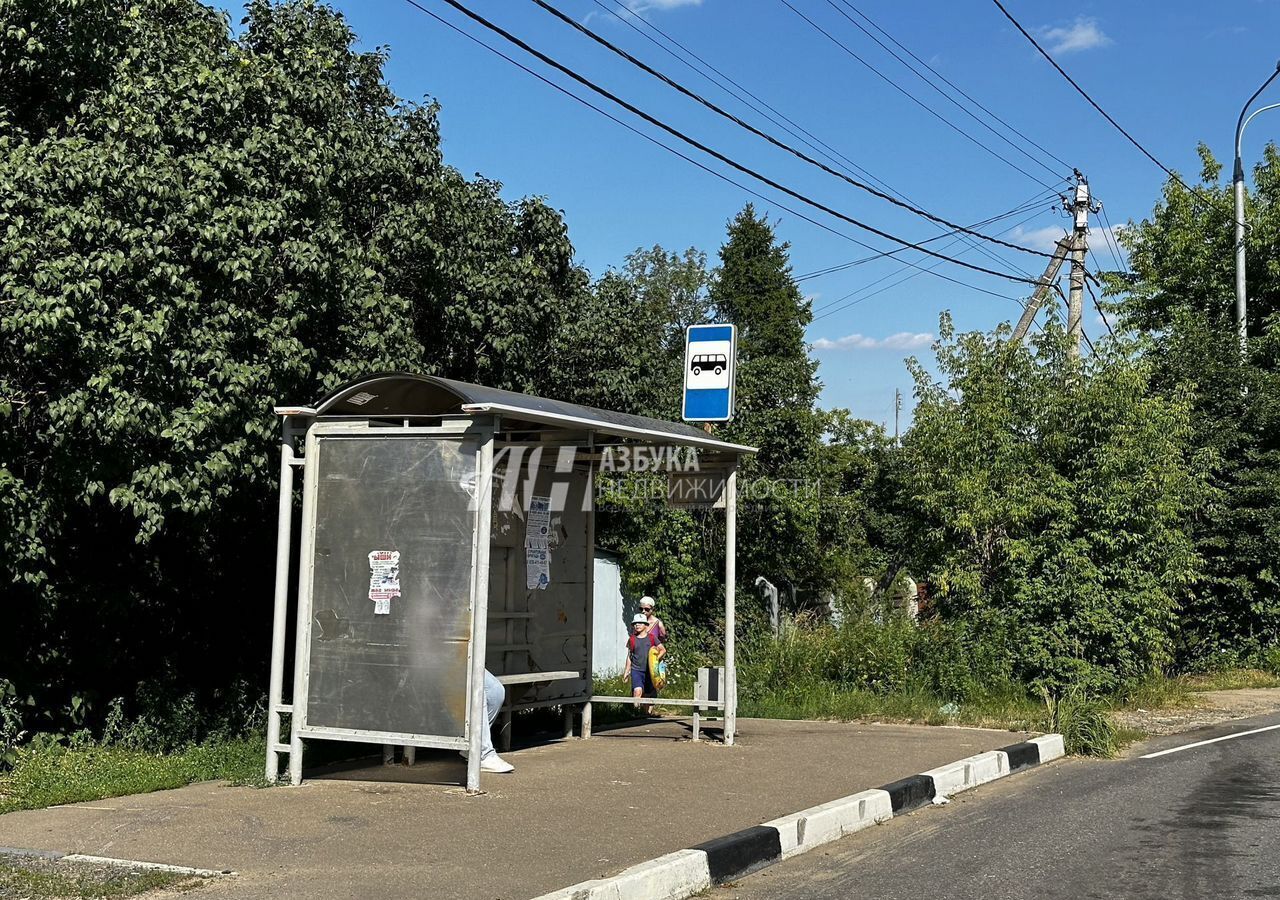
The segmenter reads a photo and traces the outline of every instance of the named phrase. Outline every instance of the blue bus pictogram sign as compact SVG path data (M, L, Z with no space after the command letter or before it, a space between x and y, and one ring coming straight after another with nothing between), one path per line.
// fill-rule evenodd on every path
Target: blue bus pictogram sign
M736 327L728 324L690 325L686 332L686 351L684 371L684 389L682 419L691 422L726 422L732 420L734 409L734 389L736 373Z

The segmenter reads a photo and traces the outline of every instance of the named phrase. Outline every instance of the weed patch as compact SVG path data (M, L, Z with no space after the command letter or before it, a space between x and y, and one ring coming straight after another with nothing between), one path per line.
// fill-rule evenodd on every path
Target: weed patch
M261 738L232 739L196 745L166 755L117 746L96 744L72 740L69 744L42 737L17 750L12 768L0 776L0 813L169 789L205 780L225 779L240 784L262 784L265 743Z
M1280 688L1280 674L1258 669L1228 669L1214 672L1184 676L1182 680L1188 691L1195 692L1257 688Z

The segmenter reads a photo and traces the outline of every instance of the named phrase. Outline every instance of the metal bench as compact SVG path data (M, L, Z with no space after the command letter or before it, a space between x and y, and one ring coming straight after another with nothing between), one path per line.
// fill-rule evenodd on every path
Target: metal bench
M564 699L513 702L508 695L505 699L499 718L499 731L495 745L504 752L510 749L513 713L517 709L529 709L560 705L564 707L564 737L573 736L573 712L571 703L567 704ZM568 670L511 674L496 676L505 687L583 678L582 672Z
M513 702L505 696L499 717L499 732L496 744L503 751L509 750L511 743L511 724L514 710L561 705L566 705L563 699L554 700ZM582 678L582 673L570 670L512 674L496 676L505 687ZM416 747L404 746L401 751L405 765L414 765L416 760ZM565 737L573 736L571 704L565 706ZM383 745L383 763L388 766L394 763L394 745Z

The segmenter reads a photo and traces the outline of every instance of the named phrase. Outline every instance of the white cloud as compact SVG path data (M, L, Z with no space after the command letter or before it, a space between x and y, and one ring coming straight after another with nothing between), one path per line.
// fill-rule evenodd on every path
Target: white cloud
M613 3L610 6L614 15L606 17L611 21L615 22L619 19L626 20L652 12L661 12L687 6L700 6L704 0L617 0L616 7ZM589 24L591 20L597 17L604 19L607 15L598 10L590 10L581 21L584 25Z
M1122 225L1107 227L1095 224L1090 227L1088 238L1088 244L1091 257L1090 267L1094 269L1115 269L1111 242L1128 226ZM1064 226L1049 226L1027 230L1019 226L1011 231L1006 237L1009 241L1031 249L1052 254L1058 241L1067 233ZM1127 253L1120 246L1121 262L1127 266Z
M1118 250L1121 264L1123 268L1128 268L1128 253L1118 239L1118 235L1126 229L1127 225L1117 225L1113 227L1092 227L1088 234L1089 250L1092 261L1093 268L1098 269L1111 270L1115 268L1116 262L1113 254Z
M873 338L857 333L834 339L820 338L813 342L813 347L818 350L877 350L881 349L904 350L911 350L929 346L933 341L933 335L929 333L919 333L901 332L882 338Z
M1070 25L1046 27L1039 30L1040 36L1049 46L1050 53L1062 54L1093 49L1110 45L1113 41L1099 27L1096 19L1080 16Z
M633 12L640 13L650 10L667 10L687 6L700 6L703 0L631 0L623 4Z
M1052 252L1058 240L1063 237L1067 230L1061 226L1048 226L1041 228L1026 230L1019 225L1006 236L1009 241L1029 248L1046 252Z

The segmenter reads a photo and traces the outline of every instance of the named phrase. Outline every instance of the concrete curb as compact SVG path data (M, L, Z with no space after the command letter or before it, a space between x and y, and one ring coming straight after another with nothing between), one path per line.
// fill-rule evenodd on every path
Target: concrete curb
M18 848L0 847L0 856L31 857L63 862L113 866L137 870L157 871L210 878L236 875L232 870L213 870L134 860L78 854L64 854L60 852Z
M730 882L770 865L929 804L944 802L952 795L1065 755L1064 741L1060 734L1047 734L968 758L893 782L878 789L864 791L633 866L616 876L586 882L538 897L534 900L682 900L716 885Z

